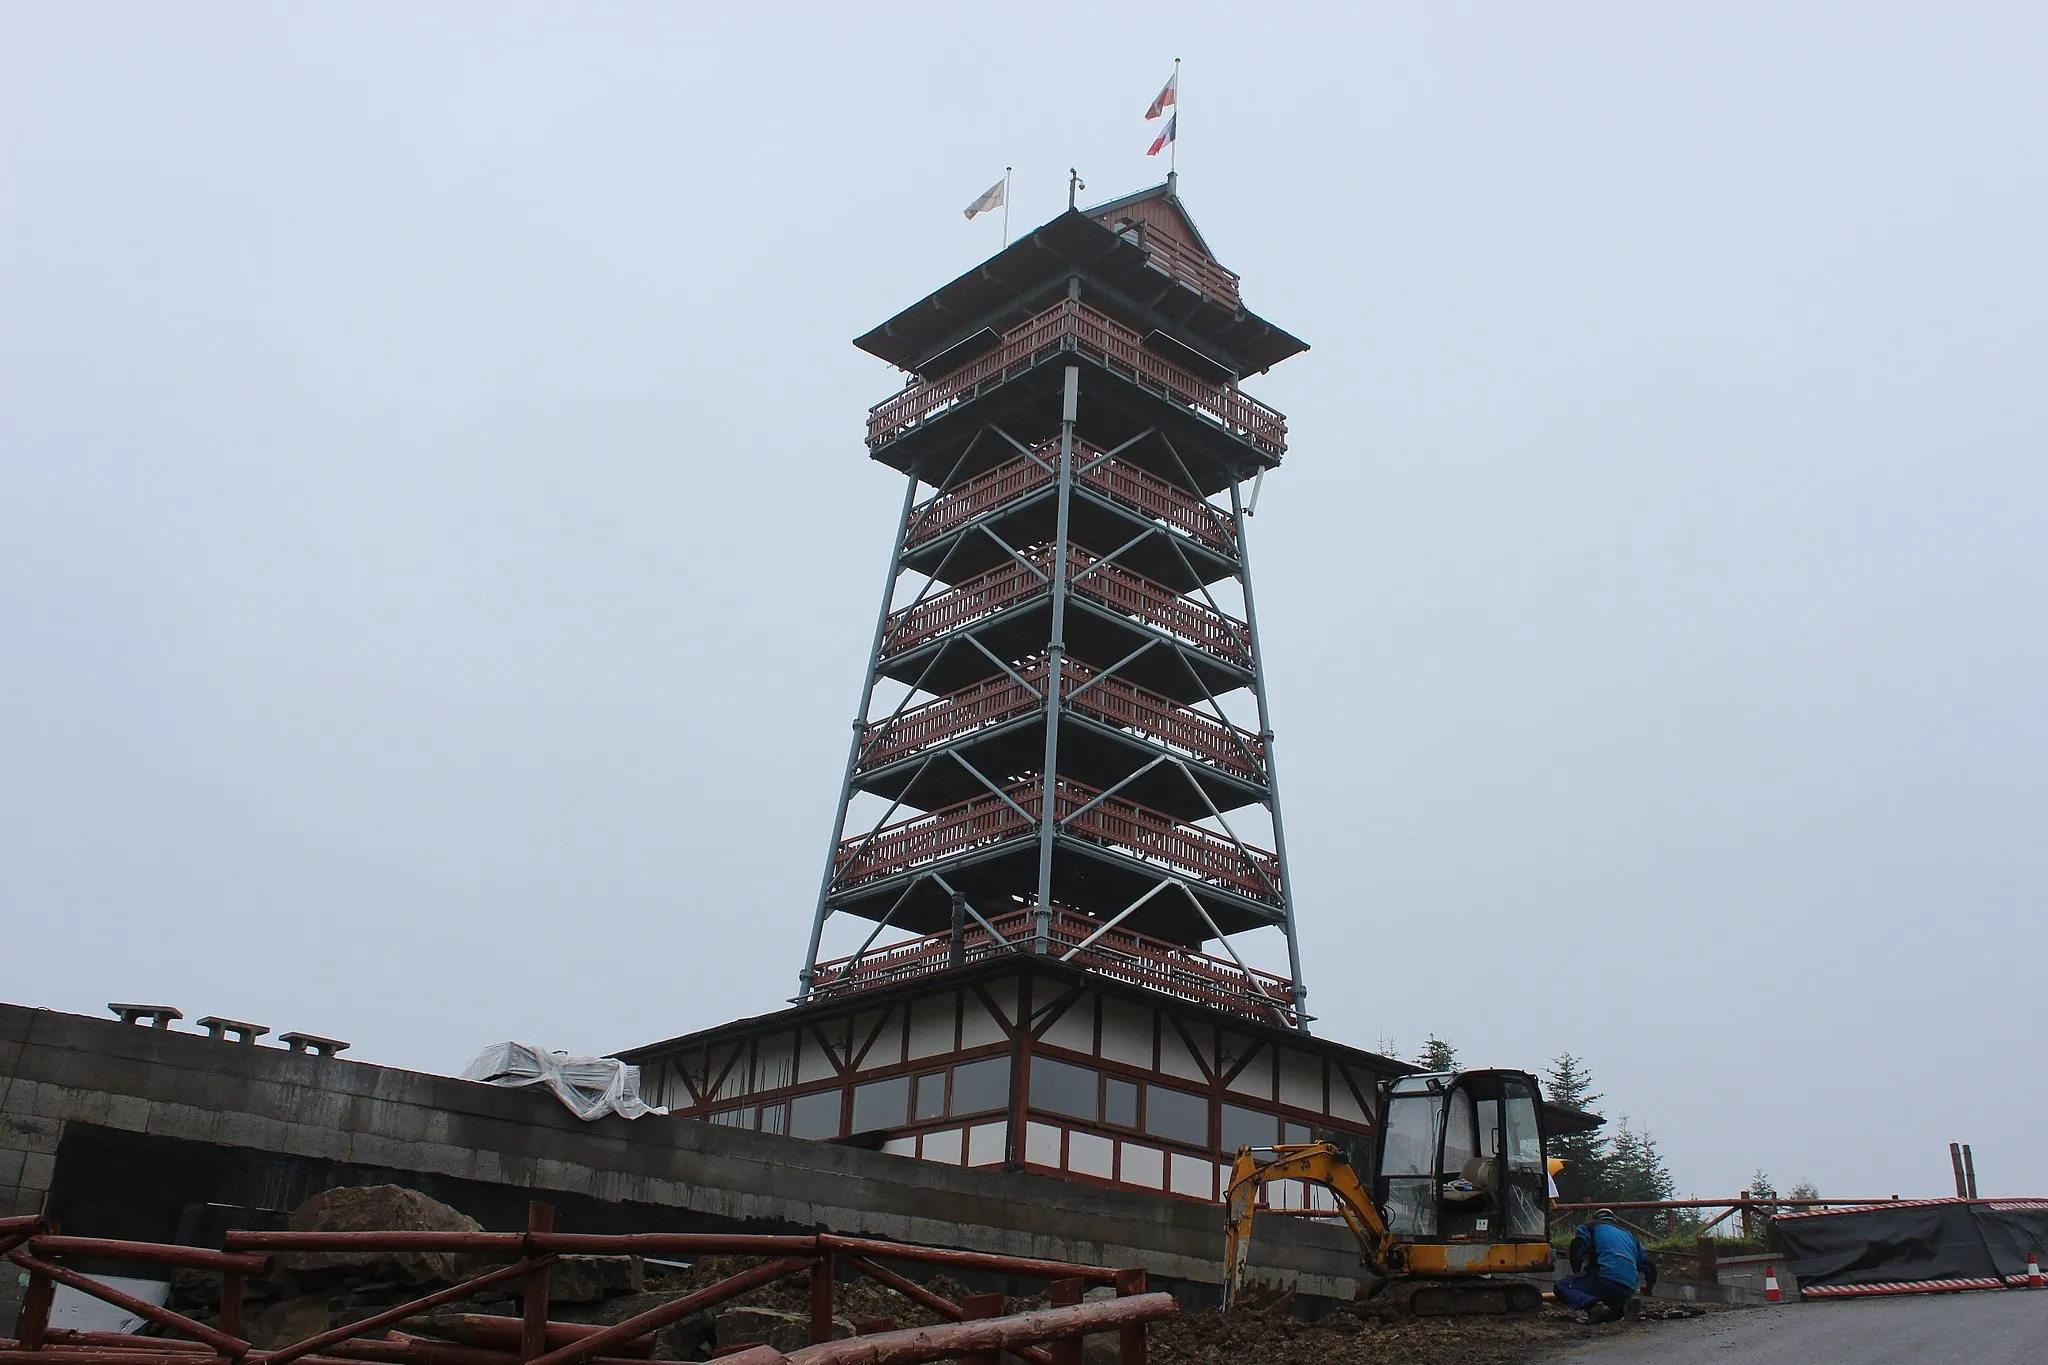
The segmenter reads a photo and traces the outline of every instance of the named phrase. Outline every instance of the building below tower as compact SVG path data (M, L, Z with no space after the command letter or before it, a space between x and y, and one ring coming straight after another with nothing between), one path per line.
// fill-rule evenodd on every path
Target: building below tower
M1168 960L1128 955L1125 945L1069 959L1003 951L970 934L963 962L907 956L857 990L819 993L793 1008L704 1030L619 1054L641 1068L642 1094L674 1113L721 1124L859 1146L956 1165L1019 1168L1205 1200L1219 1199L1238 1147L1325 1138L1348 1144L1371 1140L1379 1082L1414 1067L1313 1036L1228 1005L1212 981L1180 961L1175 979L1154 980ZM1305 1207L1308 1191L1287 1185L1270 1194L1276 1207Z

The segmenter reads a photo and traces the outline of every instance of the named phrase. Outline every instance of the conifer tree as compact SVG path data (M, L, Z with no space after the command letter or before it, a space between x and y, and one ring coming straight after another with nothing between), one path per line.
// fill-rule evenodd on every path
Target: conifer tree
M1452 1071L1457 1069L1457 1055L1455 1046L1432 1033L1426 1039L1414 1062L1429 1071Z
M1599 1196L1598 1192L1604 1185L1603 1169L1607 1159L1607 1141L1598 1129L1584 1133L1549 1138L1548 1154L1565 1162L1564 1169L1555 1177L1560 1201L1571 1203L1587 1202ZM1593 1079L1582 1060L1567 1051L1554 1058L1544 1076L1544 1097L1554 1105L1579 1112L1589 1112L1604 1096L1593 1091Z

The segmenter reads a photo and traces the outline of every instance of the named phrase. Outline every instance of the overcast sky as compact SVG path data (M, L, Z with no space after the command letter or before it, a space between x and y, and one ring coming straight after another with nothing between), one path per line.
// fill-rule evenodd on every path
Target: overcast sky
M1253 306L1315 347L1247 387L1291 416L1288 462L1264 487L1252 543L1315 1027L1354 1045L1446 1035L1468 1063L1538 1067L1563 1048L1584 1055L1615 1113L1655 1131L1682 1190L1731 1193L1757 1168L1840 1195L1943 1193L1949 1139L1972 1141L1986 1192L2041 1193L2041 1044L2048 1025L2048 665L2043 596L2048 320L2048 23L2036 5L1768 4L1455 5L0 5L0 998L86 1013L136 998L352 1039L360 1059L451 1072L493 1039L605 1051L776 1008L794 988L901 485L864 455L862 417L900 378L847 341L997 248L1001 224L959 210L1013 164L1017 229L1058 213L1070 164L1103 199L1158 180L1141 111L1183 56L1183 197Z

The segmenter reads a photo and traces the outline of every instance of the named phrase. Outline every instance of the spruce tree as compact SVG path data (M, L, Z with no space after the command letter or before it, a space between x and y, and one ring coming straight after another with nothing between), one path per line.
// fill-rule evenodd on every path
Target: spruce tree
M1579 1203L1599 1198L1604 1185L1604 1167L1608 1157L1606 1140L1598 1129L1583 1133L1549 1138L1548 1154L1565 1162L1564 1168L1555 1178L1560 1202ZM1544 1076L1544 1095L1551 1104L1578 1112L1589 1112L1604 1096L1592 1090L1593 1080L1582 1060L1567 1051L1554 1058Z
M1429 1071L1453 1071L1457 1069L1457 1058L1456 1047L1431 1032L1414 1062Z

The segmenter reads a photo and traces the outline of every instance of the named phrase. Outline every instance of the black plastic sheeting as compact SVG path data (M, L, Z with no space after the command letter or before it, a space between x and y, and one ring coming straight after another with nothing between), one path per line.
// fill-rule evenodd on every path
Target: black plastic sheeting
M1943 1200L1903 1202L1881 1206L1778 1217L1772 1226L1803 1295L1899 1293L1964 1288L2022 1287L2028 1283L2028 1252L2048 1271L2048 1200Z

